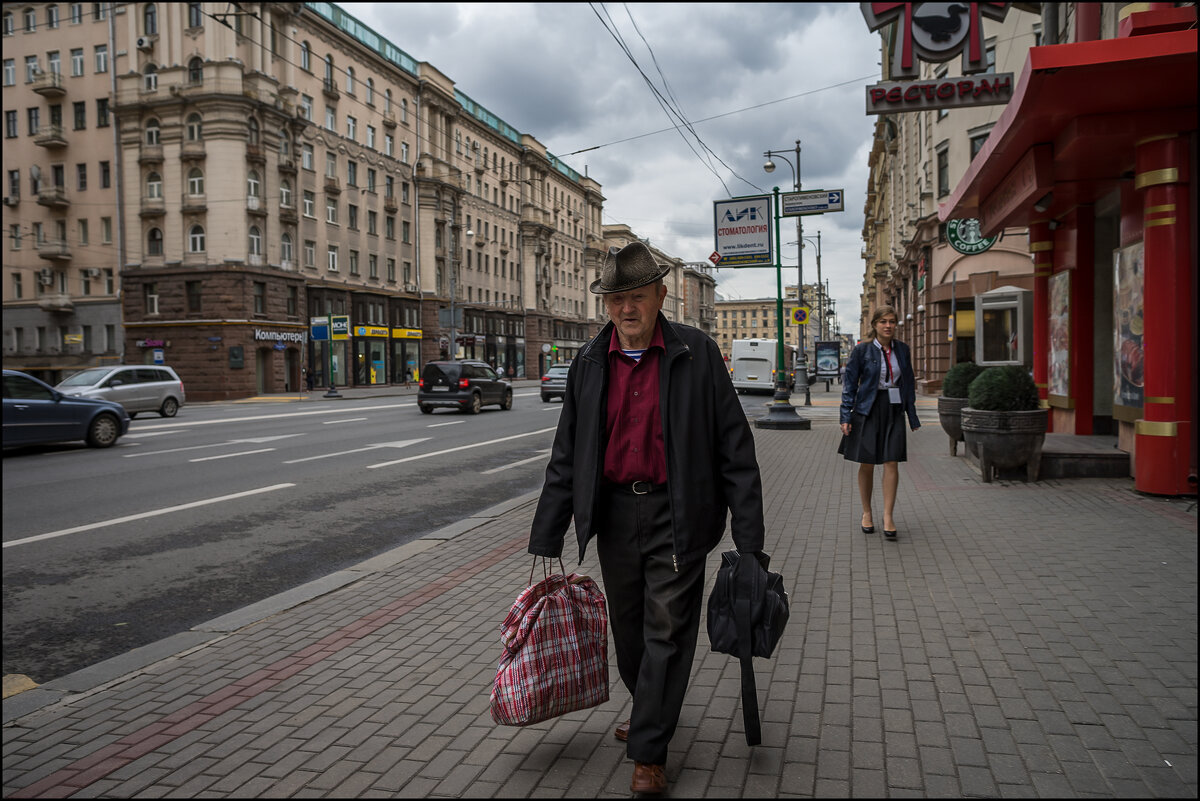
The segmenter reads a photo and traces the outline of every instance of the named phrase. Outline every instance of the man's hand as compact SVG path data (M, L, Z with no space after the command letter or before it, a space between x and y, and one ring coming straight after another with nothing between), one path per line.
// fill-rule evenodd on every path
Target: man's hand
M850 435L851 427L851 423L843 423L839 425L844 436Z

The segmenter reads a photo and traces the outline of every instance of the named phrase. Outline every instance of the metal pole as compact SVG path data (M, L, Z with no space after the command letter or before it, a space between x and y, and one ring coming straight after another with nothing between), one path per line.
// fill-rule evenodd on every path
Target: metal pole
M823 288L821 273L821 232L817 231L817 244L818 248L817 257L818 315L818 339L825 340L824 325L824 309L823 296L822 292Z
M782 258L779 228L781 204L778 186L774 190L772 217L773 217L775 238L775 262L777 282L776 310L777 314L776 377L774 398L766 415L755 420L755 426L761 428L811 430L811 422L800 417L790 400L790 393L787 387L784 340Z
M799 353L800 363L797 373L797 380L803 384L805 398L805 406L811 406L811 395L809 387L807 368L807 356L805 344L807 328L802 326L800 330L800 349ZM799 245L798 266L798 303L800 307L804 305L803 256L803 216L797 216L798 241ZM796 169L795 180L797 192L801 191L802 186L801 155L801 141L796 139Z

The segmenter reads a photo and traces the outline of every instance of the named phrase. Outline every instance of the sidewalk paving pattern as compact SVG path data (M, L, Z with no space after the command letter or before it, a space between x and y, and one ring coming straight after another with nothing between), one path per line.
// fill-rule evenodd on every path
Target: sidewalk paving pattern
M949 457L935 411L922 405L923 429L909 437L909 462L902 466L896 543L860 533L855 467L837 455L836 411L823 404L800 410L815 421L810 431L754 430L764 482L768 553L791 593L792 618L774 658L754 660L763 715L763 745L750 749L743 739L738 661L709 651L702 631L691 685L667 767L671 797L1096 796L1196 797L1197 790L1197 548L1195 503L1135 494L1128 478L984 483L963 457ZM173 639L179 652L87 682L77 674L4 701L4 797L592 797L627 797L631 767L611 729L628 715L629 699L612 666L613 698L605 705L523 729L499 727L490 719L488 697L500 654L499 625L530 574L525 547L537 493L509 502L304 589L227 616ZM580 567L567 546L567 567L600 579L594 544ZM720 557L709 558L709 585Z

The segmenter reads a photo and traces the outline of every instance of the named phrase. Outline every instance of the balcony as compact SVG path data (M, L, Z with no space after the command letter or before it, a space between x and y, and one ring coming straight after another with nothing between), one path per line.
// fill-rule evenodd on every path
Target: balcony
M340 194L341 190L340 180L335 176L330 176L326 175L324 179L324 188L326 193L333 194Z
M267 212L266 205L260 196L255 195L251 195L246 197L247 212L257 216L266 216Z
M206 195L184 194L181 201L181 213L188 214L202 213L207 211Z
M70 206L70 202L66 195L65 187L61 186L52 186L39 189L37 202L41 205L53 208L66 208Z
M65 240L53 239L48 239L37 244L38 253L39 257L53 261L68 261L72 259L72 255L69 243Z
M394 129L397 125L394 113L389 111L383 113L382 118L383 125L387 128Z
M326 79L323 83L323 93L329 98L336 101L341 96L337 88L336 83L332 80Z
M385 196L383 201L383 205L386 212L391 213L396 213L398 209L397 201L395 195Z
M35 137L35 144L49 148L56 148L65 147L67 143L64 132L64 127L60 124L48 124L40 127Z
M32 85L33 91L47 98L58 98L66 95L65 85L61 73L55 72L41 72L35 78Z
M298 221L297 207L281 205L279 209L279 218L282 224L296 224Z
M253 162L261 164L265 164L265 154L263 148L259 145L247 145L246 152L247 161Z
M161 144L147 144L143 143L140 148L138 162L143 165L159 163L163 163L163 149Z
M297 174L297 167L295 161L291 159L280 159L278 166L279 172L293 175Z
M139 214L142 219L147 218L163 216L165 213L165 201L160 195L159 197L143 197Z
M197 140L195 141L183 141L180 152L181 159L189 161L200 161L206 159L206 150L204 140Z
M69 294L55 293L42 295L38 300L39 307L44 311L62 313L70 313L74 311L74 304Z

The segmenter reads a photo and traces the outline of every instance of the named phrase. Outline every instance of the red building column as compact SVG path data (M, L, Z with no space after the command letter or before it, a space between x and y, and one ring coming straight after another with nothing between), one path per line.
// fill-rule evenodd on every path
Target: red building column
M1049 301L1049 279L1052 273L1054 249L1053 236L1048 219L1029 222L1029 248L1033 263L1033 377L1037 387L1040 408L1048 408L1049 330L1050 306ZM1051 414L1048 418L1049 431L1053 431L1053 422Z
M1189 418L1192 407L1192 374L1195 369L1195 321L1192 310L1194 290L1189 251L1194 223L1190 210L1187 183L1190 176L1187 139L1173 134L1141 140L1136 146L1135 188L1142 194L1144 257L1144 417L1136 422L1136 488L1144 492L1167 495L1196 494L1196 482L1189 468L1193 468L1191 446L1194 422Z

